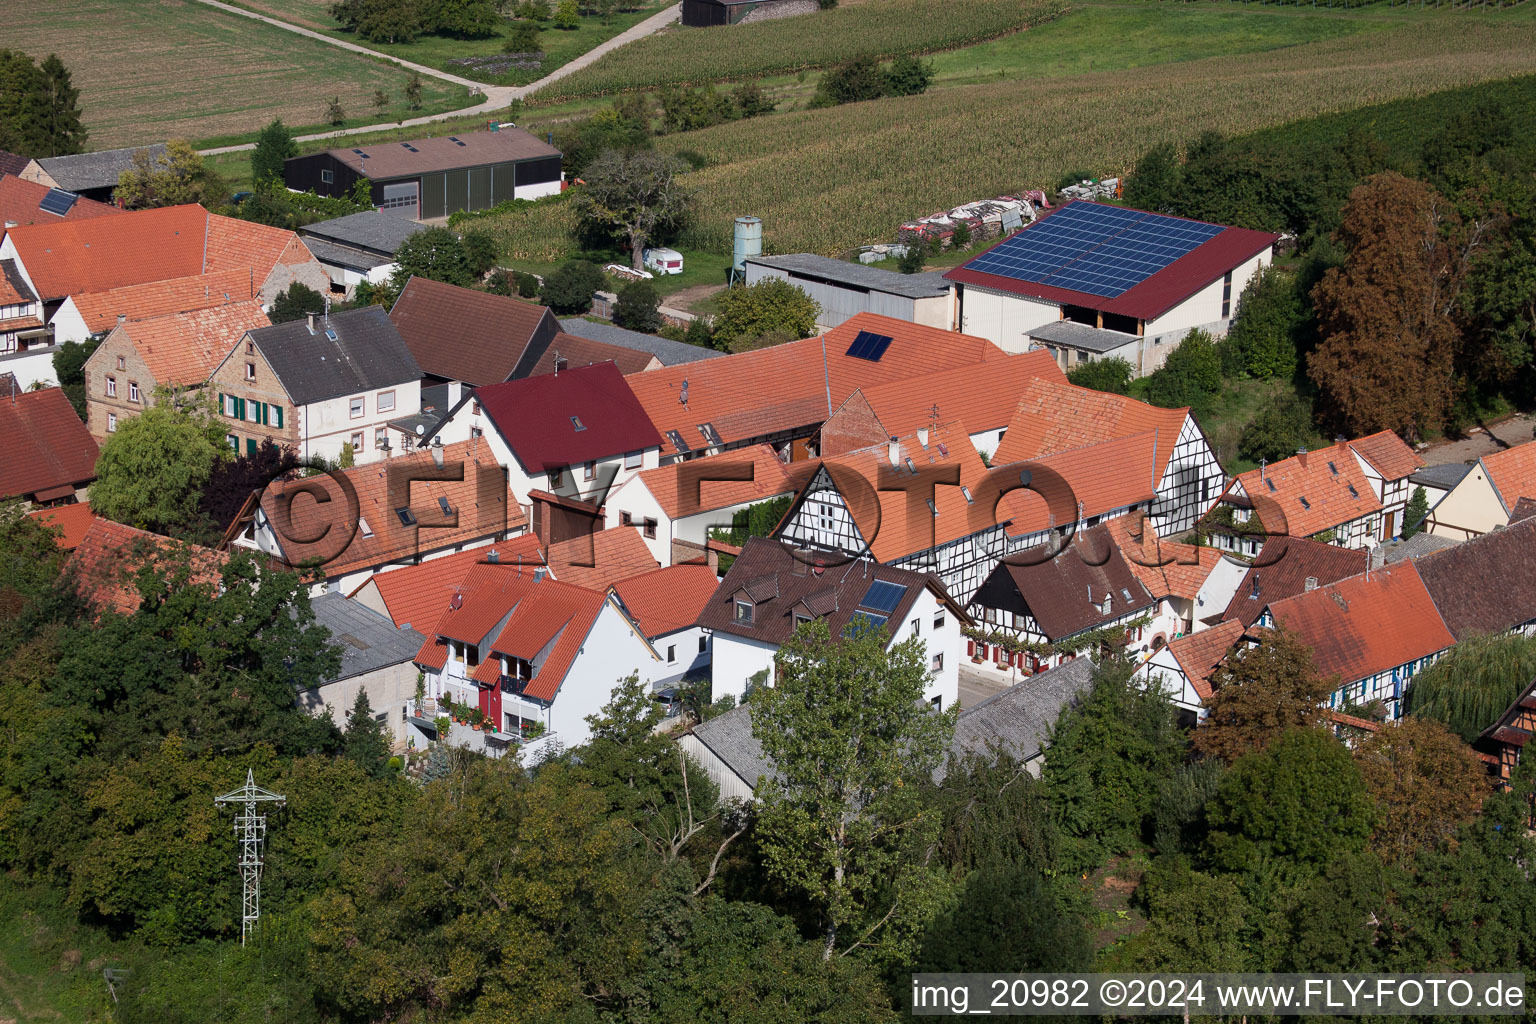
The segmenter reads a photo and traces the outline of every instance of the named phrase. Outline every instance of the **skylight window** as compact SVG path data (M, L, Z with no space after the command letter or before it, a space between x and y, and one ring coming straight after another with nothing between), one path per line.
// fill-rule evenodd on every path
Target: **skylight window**
M939 514L934 501L931 497L930 499L926 499L926 503L932 515L936 517Z
M1333 461L1329 461L1327 464L1331 474L1336 477L1339 475L1336 465Z
M911 457L905 457L905 465L911 474L916 475L917 470Z
M973 497L967 486L962 485L961 488L962 495L968 504L973 503Z
M1359 498L1359 494L1355 486L1352 483L1348 485L1348 489L1352 497L1357 499Z
M1265 478L1265 482L1270 492L1275 492L1277 489L1273 480L1269 478Z
M325 335L329 341L335 342L338 341L338 336L334 329L328 327L325 331Z
M358 528L364 537L369 538L374 537L374 532L365 518L359 516L358 523Z
M442 513L446 517L451 516L455 512L445 496L439 496L437 501Z
M586 430L586 428L577 415L569 417L574 430L578 432Z
M1310 510L1311 506L1309 500L1305 496L1301 496L1299 500L1301 504L1304 509Z
M395 513L399 519L403 527L409 528L417 525L417 520L412 510L407 507L400 507L395 509Z

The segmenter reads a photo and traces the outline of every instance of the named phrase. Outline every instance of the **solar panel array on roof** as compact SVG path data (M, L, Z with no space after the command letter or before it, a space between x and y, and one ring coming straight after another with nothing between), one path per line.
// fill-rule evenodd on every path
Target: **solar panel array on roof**
M1100 204L1080 202L1071 204L1046 217L967 264L967 269L1111 298L1117 297L1225 230L1222 226Z
M893 340L890 336L876 334L870 331L860 330L846 352L849 356L870 361L879 361Z
M39 204L39 208L44 212L64 217L71 209L79 197L74 193L56 188L51 188Z
M880 612L887 617L892 614L905 595L907 587L880 579L872 582L864 597L859 602L859 606Z
M872 629L885 626L888 620L887 616L874 614L860 610L856 610L851 617L845 632L851 635L860 629Z

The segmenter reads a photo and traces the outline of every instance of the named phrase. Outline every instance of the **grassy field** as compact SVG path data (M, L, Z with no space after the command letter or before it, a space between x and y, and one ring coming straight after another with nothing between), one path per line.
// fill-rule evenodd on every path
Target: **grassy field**
M470 66L449 63L460 58L478 58L501 54L504 35L475 39L458 39L434 35L424 35L409 43L376 43L341 30L328 12L332 0L231 0L239 6L407 60L478 81L507 85L526 84L543 76L644 19L675 0L632 0L631 9L616 13L605 22L594 16L583 16L575 30L553 29L553 21L545 22L539 41L545 55L536 69L514 69L501 74L483 73Z
M766 239L780 251L840 252L858 243L888 239L902 219L981 196L1052 184L1062 173L1081 166L1107 174L1124 172L1149 145L1165 140L1181 142L1206 129L1242 133L1300 118L1536 71L1536 21L1457 14L1407 21L1379 30L1265 52L1082 75L1016 80L935 90L925 95L821 110L786 113L660 139L663 150L694 150L709 163L687 177L700 195L702 237L727 245L731 220L742 213L764 217Z
M24 889L0 877L0 918L6 922L0 929L0 1021L9 1024L33 1024L37 1022L78 1022L88 1024L111 1022L110 999L101 972L105 966L124 966L118 950L98 935L78 926L49 891Z
M753 25L704 29L671 29L631 44L539 92L540 99L619 92L676 83L695 84L790 72L832 64L858 56L884 56L949 49L1048 21L1067 10L1062 0L881 0Z
M7 4L3 45L40 57L59 52L73 72L93 150L182 138L195 140L253 133L277 115L293 126L320 126L329 97L338 95L353 124L408 117L402 93L408 74L397 67L186 0L61 0L57 2ZM423 81L423 111L428 113L469 105L466 89L430 79ZM389 93L394 102L381 113L370 104L376 88Z

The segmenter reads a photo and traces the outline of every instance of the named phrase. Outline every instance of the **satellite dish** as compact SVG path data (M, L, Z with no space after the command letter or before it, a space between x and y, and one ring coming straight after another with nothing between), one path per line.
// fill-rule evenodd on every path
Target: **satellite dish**
M415 432L418 437L424 435L424 424L418 424L415 428Z

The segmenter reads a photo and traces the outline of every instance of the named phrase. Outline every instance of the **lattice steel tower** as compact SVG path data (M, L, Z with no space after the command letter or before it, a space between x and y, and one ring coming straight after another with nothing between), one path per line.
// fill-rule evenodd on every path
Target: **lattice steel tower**
M261 788L255 784L253 772L248 768L247 780L242 788L215 798L215 805L244 805L234 822L234 829L240 844L239 864L243 883L242 943L244 946L260 915L260 881L262 865L262 846L266 832L266 813L258 813L258 805L263 802L271 802L282 808L286 801L286 797Z

